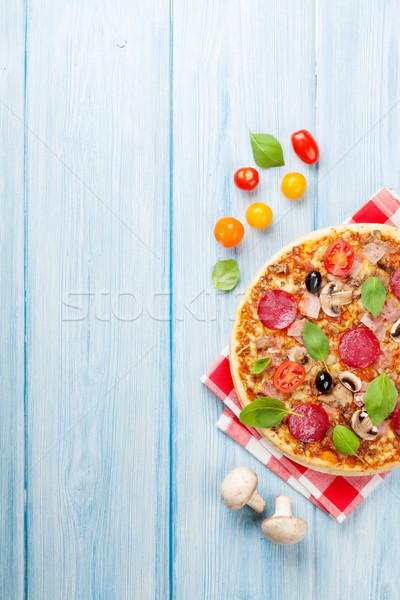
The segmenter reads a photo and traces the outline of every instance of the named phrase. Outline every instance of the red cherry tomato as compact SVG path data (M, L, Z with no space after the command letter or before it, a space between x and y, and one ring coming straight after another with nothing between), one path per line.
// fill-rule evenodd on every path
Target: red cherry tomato
M241 168L236 171L234 175L234 181L237 187L243 190L253 190L258 185L259 181L259 174L256 169L252 168Z
M304 381L306 374L304 367L300 364L290 360L282 362L275 372L273 379L273 385L279 392L290 393L299 387Z
M340 239L331 243L326 250L324 257L324 266L328 272L336 276L343 276L349 272L354 262L354 253L353 249L349 243Z
M316 163L319 159L319 149L317 144L315 140L311 134L307 130L303 129L292 134L291 139L294 151L302 161L308 164L312 164Z
M216 223L214 231L214 235L217 241L221 243L223 246L228 248L237 246L241 241L244 235L244 228L241 222L236 219L232 217L226 217L222 218Z

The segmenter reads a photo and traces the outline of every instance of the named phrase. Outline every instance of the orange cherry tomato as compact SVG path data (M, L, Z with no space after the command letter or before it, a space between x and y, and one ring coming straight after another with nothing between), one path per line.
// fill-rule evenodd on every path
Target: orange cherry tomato
M271 223L273 216L271 208L265 204L260 202L255 202L249 206L246 212L246 219L249 225L254 228L261 229L268 227Z
M214 235L216 240L224 246L228 248L237 246L243 238L244 234L244 228L241 222L236 219L232 217L226 217L221 219L215 224Z
M308 164L315 164L319 159L320 154L319 149L317 143L311 134L307 130L303 129L292 134L291 139L294 151L300 159L304 162Z
M343 276L349 272L354 262L354 251L350 244L343 240L339 239L331 243L326 250L324 257L324 266L328 272L336 276Z
M280 364L276 370L273 379L273 385L279 392L286 393L290 393L299 387L304 381L306 374L305 368L301 364L287 360Z
M251 191L258 185L259 181L259 174L256 169L252 168L241 168L236 171L234 175L234 181L237 187L243 190Z
M292 172L285 175L282 181L281 188L282 192L287 198L292 199L297 199L303 196L305 192L307 184L305 177L301 174L296 172Z

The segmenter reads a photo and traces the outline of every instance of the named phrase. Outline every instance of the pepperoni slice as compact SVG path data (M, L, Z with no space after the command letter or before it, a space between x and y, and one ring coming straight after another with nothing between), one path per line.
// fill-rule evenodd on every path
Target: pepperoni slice
M379 356L380 350L380 345L376 336L368 329L360 327L346 332L340 339L338 350L341 358L346 365L353 368L365 368L371 366Z
M303 442L315 442L321 440L325 435L330 425L328 415L322 407L316 404L306 403L294 408L293 411L304 416L302 417L291 414L288 420L288 425L290 432L294 438Z
M393 429L396 434L396 435L400 437L400 405L398 405L395 409L392 418L392 423L391 421L392 427Z
M393 292L398 299L400 299L400 268L397 268L394 272L391 279L391 287Z
M261 299L258 306L258 316L263 325L272 330L281 330L290 326L296 319L298 312L298 307L296 299L290 294L283 290L269 290Z

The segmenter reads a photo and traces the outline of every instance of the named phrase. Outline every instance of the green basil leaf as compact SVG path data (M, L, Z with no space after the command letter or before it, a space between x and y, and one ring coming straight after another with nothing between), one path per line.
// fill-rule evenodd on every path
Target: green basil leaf
M369 416L372 422L375 426L382 422L395 408L397 401L398 394L395 385L384 372L382 374L375 378L368 386L365 395L365 405Z
M333 442L336 449L340 452L347 455L352 455L357 456L357 452L360 445L360 441L356 434L349 429L341 425L337 425L334 429L333 434Z
M252 367L251 374L253 374L257 375L263 372L266 367L271 361L271 357L267 357L256 360Z
M242 410L240 414L240 420L243 424L255 427L268 428L274 427L280 423L285 415L288 411L281 401L270 397L260 398L253 401Z
M233 259L228 259L226 260L222 260L217 262L214 266L212 274L212 278L214 285L214 287L225 291L229 291L235 288L239 279L240 273L237 261Z
M309 356L317 360L324 362L329 352L329 342L327 337L319 326L308 321L307 321L304 328L302 336Z
M254 158L257 165L262 168L268 168L285 165L282 148L278 140L273 136L269 134L254 134L249 130Z
M284 404L280 400L270 397L259 397L244 408L240 413L239 419L242 423L253 427L268 428L274 427L280 423L286 414L297 414L286 408ZM297 415L302 417L305 415Z
M386 291L384 286L381 280L376 277L370 277L363 282L361 289L361 295L362 301L366 309L375 317L377 317L381 310L385 302L386 298Z

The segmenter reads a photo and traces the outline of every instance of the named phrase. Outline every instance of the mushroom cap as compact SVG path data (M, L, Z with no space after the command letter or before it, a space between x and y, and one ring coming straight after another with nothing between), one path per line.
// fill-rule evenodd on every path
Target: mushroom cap
M362 384L360 378L352 372L348 371L344 371L339 374L339 380L342 384L345 387L353 393L358 392L361 388Z
M323 287L320 293L320 301L322 309L328 316L337 317L340 313L340 306L348 304L352 301L353 294L352 290L342 290L335 282L330 282Z
M256 490L258 483L258 478L255 472L251 469L247 467L239 467L229 473L222 482L220 492L222 501L229 509L234 511L239 510L250 500Z
M376 426L374 426L368 414L365 410L361 409L353 413L351 421L351 425L353 430L361 439L372 440L376 439L378 435L378 430Z
M289 516L274 516L263 521L261 527L263 535L271 542L283 545L287 545L294 544L302 540L306 536L308 528L307 522L303 519L299 517Z

